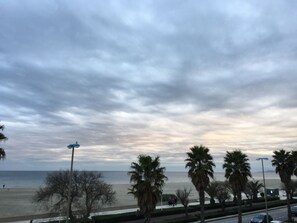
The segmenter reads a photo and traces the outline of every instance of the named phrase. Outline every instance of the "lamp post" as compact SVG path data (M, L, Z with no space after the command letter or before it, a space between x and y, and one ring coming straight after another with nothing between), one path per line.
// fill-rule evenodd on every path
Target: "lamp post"
M71 166L69 180L68 197L67 214L66 223L70 222L69 221L70 203L71 197L72 181L73 165L74 152L74 148L79 148L80 146L77 142L74 144L70 144L66 147L69 149L72 149Z
M262 166L263 181L264 187L264 193L265 205L267 221L269 222L268 214L267 199L267 194L265 181L264 168L263 160L268 160L268 158L260 157L262 158L258 158L257 160L261 160Z

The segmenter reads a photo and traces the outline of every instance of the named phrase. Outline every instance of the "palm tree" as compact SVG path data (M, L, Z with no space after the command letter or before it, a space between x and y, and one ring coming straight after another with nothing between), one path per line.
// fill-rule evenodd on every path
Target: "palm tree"
M190 148L190 152L187 153L188 158L185 161L187 162L185 168L189 168L188 173L188 177L190 177L192 182L199 194L199 198L201 214L201 222L204 223L204 213L205 195L205 191L210 182L210 178L213 178L213 167L215 167L215 165L213 161L213 157L209 154L209 150L208 148L201 145L199 146L195 146Z
M251 207L252 205L252 201L254 201L258 199L258 194L259 190L263 187L263 184L261 183L259 183L259 181L254 180L252 181L248 181L248 182L244 191L245 194L248 199L248 202Z
M151 214L155 209L157 202L161 199L162 188L164 185L167 178L164 174L165 172L165 167L160 167L160 160L158 156L153 159L151 156L145 155L138 155L138 162L132 162L130 169L132 170L127 173L130 175L130 181L132 187L130 188L128 193L133 194L137 201L138 206L141 214L145 216L145 222L150 222Z
M2 160L6 158L6 154L4 149L2 148L0 148L0 160ZM8 140L7 139L7 138L4 134L0 132L0 141ZM4 125L0 125L0 130L4 131L2 130L4 130Z
M261 183L257 180L252 180L254 181L250 181L247 183L247 187L251 192L252 196L252 200L256 200L258 199L258 195L257 197L259 190L263 187L264 187L262 183Z
M295 165L293 156L291 153L281 149L281 150L272 152L275 154L271 157L273 157L272 164L275 168L275 172L279 174L282 183L284 184L287 198L288 217L288 221L292 221L292 217L290 207L290 194L292 185L291 184L291 178L294 173L294 169Z
M248 177L251 177L250 166L247 155L243 153L239 150L234 150L236 151L228 152L227 150L227 153L224 159L223 169L225 169L225 177L229 182L232 188L236 194L238 207L238 223L242 223L242 211L241 206L242 198L241 194L244 190L248 181Z

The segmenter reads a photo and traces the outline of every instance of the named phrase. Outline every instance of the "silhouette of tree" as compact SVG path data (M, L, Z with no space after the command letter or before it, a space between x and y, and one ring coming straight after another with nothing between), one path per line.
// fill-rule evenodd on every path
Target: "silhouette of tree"
M167 178L164 174L165 172L165 167L160 167L160 160L158 156L154 158L150 156L146 155L138 155L138 162L132 162L130 169L132 170L127 173L130 175L130 182L132 183L132 187L129 190L128 194L133 194L137 201L138 207L140 208L140 212L145 218L145 222L150 222L151 218L151 213L155 210L157 202L160 200L162 192L162 188L164 185Z
M187 153L188 158L184 161L186 161L186 168L189 168L188 172L188 176L190 177L192 182L199 194L200 209L201 217L201 222L204 223L204 215L205 195L205 191L210 182L210 178L213 178L213 168L215 165L213 161L213 157L209 154L209 149L206 147L202 145L198 146L195 146L190 148L190 152Z
M84 220L88 219L92 210L98 210L102 206L111 204L115 202L115 191L113 191L112 186L103 182L101 173L99 173L88 171L73 171L73 179L70 202L70 212L69 216L72 222L75 221L75 217L73 213L73 208L77 212L83 215ZM51 211L60 212L66 212L67 208L68 195L69 183L69 171L60 171L54 172L48 174L45 181L45 187L40 188L35 194L33 200L35 202L43 204L43 207Z
M236 150L231 152L227 152L226 156L224 158L224 162L223 167L225 170L225 177L229 182L236 195L238 207L238 223L242 223L242 209L241 205L242 199L241 193L245 191L246 185L248 181L248 177L251 177L250 166L249 162L248 161L247 155L243 153L239 150Z

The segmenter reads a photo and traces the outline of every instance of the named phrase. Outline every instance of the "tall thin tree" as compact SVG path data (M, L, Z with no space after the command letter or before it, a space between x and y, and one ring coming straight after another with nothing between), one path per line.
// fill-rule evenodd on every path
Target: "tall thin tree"
M225 169L225 177L229 182L232 188L236 194L237 199L238 211L238 223L242 223L242 208L241 206L242 198L241 194L244 190L248 181L248 178L251 177L250 166L247 155L243 153L239 150L234 150L236 151L228 152L228 150L224 159L223 169Z
M188 158L186 159L186 163L185 167L188 168L188 175L199 194L199 198L201 214L201 222L204 223L205 216L204 212L205 196L205 191L208 186L210 182L210 178L213 178L213 172L214 174L213 168L215 165L213 161L213 157L209 154L209 149L206 147L202 145L198 146L194 146L190 148L190 152L187 153Z

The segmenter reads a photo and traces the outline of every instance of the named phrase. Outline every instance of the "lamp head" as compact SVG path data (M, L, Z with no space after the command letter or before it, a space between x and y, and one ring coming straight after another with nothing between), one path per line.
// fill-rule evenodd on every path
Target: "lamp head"
M77 142L74 144L70 144L67 146L69 150L70 149L75 148L79 148L80 146Z
M257 158L257 160L268 160L268 158L264 157L260 157L262 158Z

